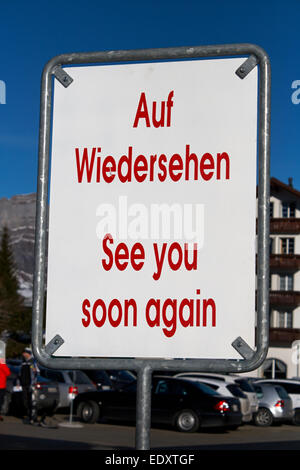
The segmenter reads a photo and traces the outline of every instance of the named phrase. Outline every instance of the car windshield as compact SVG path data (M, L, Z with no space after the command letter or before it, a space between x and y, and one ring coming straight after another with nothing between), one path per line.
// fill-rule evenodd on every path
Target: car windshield
M258 385L255 385L253 386L256 393L258 399L264 398L263 397L263 391L262 387Z
M126 370L107 370L107 372L112 380L117 380L127 382L132 382L136 380L136 379L135 375L131 372Z
M242 391L247 392L255 393L255 391L253 387L247 380L243 379L239 379L237 380L236 381L237 385L241 388Z
M285 399L289 398L289 396L285 389L283 387L279 386L275 386L275 388L280 398Z
M92 382L90 378L82 371L80 370L75 370L77 371L73 371L73 377L74 383L81 384L91 384Z
M64 378L62 372L55 370L48 369L44 368L40 368L40 375L51 380L55 382L62 383L64 383Z
M195 387L203 392L204 394L217 396L221 395L219 393L209 386L203 383L196 381L194 381L192 382Z
M246 398L245 394L242 391L237 385L233 384L229 384L228 386L227 384L227 388L235 397L242 398Z
M98 383L102 385L111 385L111 382L106 372L102 370L96 370L94 371L88 371L88 373L91 379L94 383Z

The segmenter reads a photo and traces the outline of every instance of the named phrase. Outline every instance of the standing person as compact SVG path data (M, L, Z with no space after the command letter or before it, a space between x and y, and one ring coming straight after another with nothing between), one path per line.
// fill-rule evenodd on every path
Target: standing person
M35 392L34 386L36 382L37 376L39 370L36 362L33 356L30 348L25 348L22 354L23 360L21 367L20 378L22 389L23 400L29 422L33 424L37 423L37 410Z
M10 374L10 371L5 362L5 358L0 358L0 421L3 421L3 418L1 414L2 409L6 392L7 378Z

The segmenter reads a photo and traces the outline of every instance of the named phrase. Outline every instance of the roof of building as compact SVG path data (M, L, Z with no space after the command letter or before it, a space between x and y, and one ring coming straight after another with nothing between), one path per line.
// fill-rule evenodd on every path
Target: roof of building
M276 178L272 177L271 176L270 183L271 190L278 190L283 189L289 192L298 197L300 197L300 191L299 191L292 186L292 184L286 184Z

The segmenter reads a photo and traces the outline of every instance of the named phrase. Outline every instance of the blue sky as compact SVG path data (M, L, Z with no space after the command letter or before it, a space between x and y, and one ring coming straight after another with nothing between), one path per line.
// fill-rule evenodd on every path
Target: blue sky
M101 0L25 1L15 0L11 2L0 0L0 78L6 85L6 104L0 104L0 162L1 166L0 197L36 192L39 120L40 80L42 70L46 62L52 57L62 53L103 50L147 48L252 42L263 47L270 56L272 69L271 165L271 175L287 183L289 177L293 177L295 187L300 190L300 104L292 104L292 82L300 79L300 37L299 32L300 0L253 0L249 2L234 0L223 1L219 0L163 0L159 1L113 0L106 2Z

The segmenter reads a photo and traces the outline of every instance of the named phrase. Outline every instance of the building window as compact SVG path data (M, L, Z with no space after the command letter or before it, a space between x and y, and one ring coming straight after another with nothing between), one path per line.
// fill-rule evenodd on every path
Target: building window
M280 284L279 289L283 291L292 291L293 289L293 275L291 274L280 274L279 276Z
M293 328L293 312L291 311L280 311L270 310L270 327L273 328Z
M269 358L267 359L266 359L262 366L263 370L263 376L268 379L282 379L286 378L287 374L287 365L282 361L278 359L274 358Z
M281 253L284 254L294 254L294 238L281 238Z
M294 218L295 216L295 212L296 206L295 208L295 203L288 203L284 202L282 205L282 217L285 218Z
M274 247L275 245L274 240L275 239L271 238L269 240L269 252L270 254L274 253Z
M274 203L272 202L270 202L270 218L273 218L274 216Z
M281 328L292 328L292 312L279 312L279 318L278 327Z

